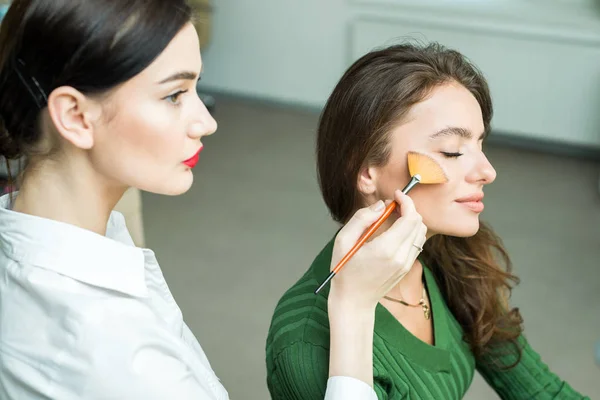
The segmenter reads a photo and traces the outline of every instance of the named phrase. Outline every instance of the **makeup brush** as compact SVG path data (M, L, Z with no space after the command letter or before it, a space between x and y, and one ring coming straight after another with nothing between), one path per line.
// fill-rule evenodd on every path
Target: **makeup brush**
M431 157L425 154L412 151L408 153L408 167L411 178L409 182L402 191L405 195L418 184L438 184L447 182L448 178L442 167ZM347 254L342 258L323 283L316 289L315 294L318 294L326 285L341 269L347 262L392 214L398 205L394 200L388 206L382 216L375 222L374 222Z

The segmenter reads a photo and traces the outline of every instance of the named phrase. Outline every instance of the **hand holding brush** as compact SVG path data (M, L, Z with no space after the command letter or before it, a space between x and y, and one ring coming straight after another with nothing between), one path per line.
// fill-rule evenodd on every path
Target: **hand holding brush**
M408 157L408 167L411 178L409 182L403 190L401 194L405 195L418 184L438 184L447 182L448 178L441 166L435 160L429 156L418 152L409 152ZM398 198L389 204L381 216L359 237L354 239L355 243L340 261L336 265L332 270L330 274L320 286L316 289L315 294L318 294L327 284L344 266L358 251L365 243L381 226L389 217L400 203ZM353 239L345 239L344 227L337 236L344 241ZM353 218L361 218L361 215L365 215L369 212L361 210ZM355 231L354 234L348 235L350 238L356 236ZM402 214L401 220L406 214ZM348 246L340 246L344 249Z

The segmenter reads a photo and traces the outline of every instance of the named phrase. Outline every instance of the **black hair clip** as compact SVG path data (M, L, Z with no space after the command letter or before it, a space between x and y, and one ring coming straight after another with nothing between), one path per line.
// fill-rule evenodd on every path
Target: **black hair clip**
M15 70L20 80L23 84L29 93L40 110L46 106L48 100L47 96L45 92L42 88L37 80L33 76L26 73L25 70L26 64L20 59L17 60L17 65L15 65Z

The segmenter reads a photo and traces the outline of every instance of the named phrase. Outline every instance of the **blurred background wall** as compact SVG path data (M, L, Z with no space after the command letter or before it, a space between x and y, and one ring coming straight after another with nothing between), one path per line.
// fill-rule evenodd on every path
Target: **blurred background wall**
M600 148L600 8L595 0L263 0L219 0L214 2L213 41L204 52L206 87L218 91L318 108L322 106L336 81L350 63L370 49L410 37L423 41L439 41L464 53L478 65L489 79L496 107L494 128L508 139L548 141L596 150Z

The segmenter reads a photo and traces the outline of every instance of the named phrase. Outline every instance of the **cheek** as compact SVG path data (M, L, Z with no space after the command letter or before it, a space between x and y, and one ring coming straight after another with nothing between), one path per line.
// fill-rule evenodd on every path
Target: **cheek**
M156 106L137 109L135 113L123 113L123 117L112 126L113 141L119 148L115 150L132 162L149 167L153 164L158 166L175 157L181 157L183 149L181 135L177 135L178 128L172 117L169 117L169 111Z
M115 117L103 126L92 155L92 162L96 171L110 180L126 186L132 186L146 191L166 194L185 191L189 184L190 176L182 176L184 170L181 163L185 158L185 137L175 118L166 110L155 107L139 107L135 109L122 108ZM174 185L179 186L173 189L168 185Z
M443 185L419 185L409 193L415 204L416 209L423 218L423 223L429 227L436 225L439 221L444 220L450 211L453 199L452 192L453 192L452 185L448 183Z
M468 237L473 235L479 230L479 217L454 201L458 197L459 189L459 181L455 180L442 185L418 185L410 194L415 204L416 209L423 218L423 223L428 227L428 234L440 234L461 237Z
M399 189L402 190L408 183L410 179L408 169L409 168L398 165L396 166L388 165L382 170L377 182L377 197L381 199L392 199L395 191Z

